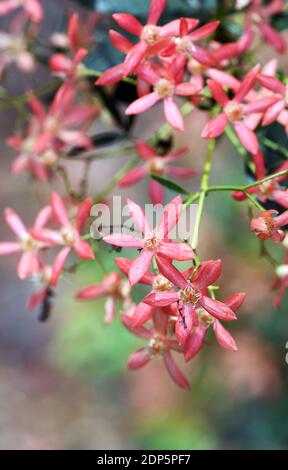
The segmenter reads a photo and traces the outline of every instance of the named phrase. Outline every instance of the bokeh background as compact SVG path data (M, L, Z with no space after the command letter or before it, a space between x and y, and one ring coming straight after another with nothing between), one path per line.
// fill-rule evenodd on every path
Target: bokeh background
M275 274L266 260L259 258L259 245L249 232L246 206L235 203L228 194L220 193L209 198L201 232L200 250L202 259L222 257L225 268L220 282L223 296L239 291L247 291L247 300L239 315L239 321L231 327L239 347L239 353L224 352L212 341L189 366L180 364L191 381L191 392L183 392L171 383L160 361L156 360L135 374L126 370L127 356L142 343L123 330L118 317L110 328L103 325L103 301L77 304L72 298L80 287L99 281L103 273L95 261L80 267L76 275L66 277L59 286L51 318L45 324L38 322L36 314L25 311L25 303L34 286L19 281L15 275L16 257L0 257L0 449L230 449L281 449L288 448L288 365L285 360L288 349L288 304L286 300L278 312L272 308L273 294L270 289ZM31 180L24 175L16 179L9 174L12 154L4 142L19 123L15 111L8 109L0 113L1 152L0 167L1 210L10 205L28 222L32 222L36 212L47 200L50 188ZM107 41L110 11L132 11L140 15L147 11L148 1L125 0L117 1L100 0L95 2L81 2L92 9L96 6L101 15L97 29L98 47L89 64L102 70L118 61ZM246 179L243 163L230 144L222 139L215 156L212 183L244 183ZM206 144L198 138L206 118L199 113L188 116L185 135L175 135L175 147L187 145L192 149L185 163L201 172ZM53 31L65 28L65 18L72 8L84 11L82 5L67 1L44 0L46 18L40 34L45 41ZM7 87L11 96L17 96L29 89L48 82L50 78L45 67L41 65L30 78L12 69L0 85ZM97 194L123 163L116 158L92 164L89 186L91 194ZM172 0L167 15L200 14L203 18L217 6L215 1L203 2ZM156 109L152 121L147 113L133 127L133 136L150 138L163 122L161 110ZM146 185L141 183L128 194L140 203L146 200ZM112 267L114 254L103 248L100 255L107 268ZM264 62L276 54L266 45L259 53L259 61ZM69 165L70 176L76 182L81 169L79 162ZM9 240L12 234L1 220L0 240ZM111 124L97 123L96 131L111 128ZM188 185L196 189L200 180L197 176ZM279 58L282 66L287 69L287 56ZM61 183L55 180L54 185L61 191ZM8 20L1 20L1 28L5 28Z

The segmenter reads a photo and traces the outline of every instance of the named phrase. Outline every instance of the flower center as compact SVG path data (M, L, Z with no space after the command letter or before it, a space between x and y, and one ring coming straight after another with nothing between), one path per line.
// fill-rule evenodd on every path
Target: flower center
M163 276L163 275L160 274L156 276L153 282L153 290L157 292L170 291L173 287L172 283Z
M165 99L164 98L173 96L175 88L173 83L166 79L160 79L155 88L155 90L161 98Z
M152 233L149 237L145 239L144 244L145 248L149 250L156 250L160 244L161 243L161 239L158 237L156 233Z
M146 25L143 29L143 31L141 37L148 45L153 45L159 40L160 36L159 31L160 33L160 28L154 25Z
M148 345L149 351L152 355L160 355L164 353L165 349L165 345L163 341L160 337L156 336L155 336L149 341Z
M203 324L208 327L214 323L214 318L207 312L203 309L200 309L196 312L198 312L199 318L202 324Z
M208 67L205 66L199 62L195 59L190 59L188 63L188 69L191 74L201 75L204 74Z
M263 19L261 15L262 14L256 13L258 12L253 12L251 15L251 22L255 25L260 25L262 23Z
M270 193L276 189L278 185L277 182L269 181L266 182L261 184L258 189L260 194L263 196L268 197L269 197Z
M58 119L53 116L49 116L46 120L45 125L45 129L48 131L53 132L57 132L59 128L59 123Z
M152 159L147 162L148 170L151 173L161 176L165 167L165 163L162 158L159 158L157 157Z
M255 234L258 237L263 240L267 239L271 237L275 231L275 225L272 217L270 216L262 217L260 217L254 221L251 226L252 230Z
M180 290L178 294L180 300L181 300L185 303L193 304L195 305L198 303L202 296L202 294L191 286L189 285L187 285L184 289Z
M244 114L244 110L243 106L239 103L231 101L224 107L224 111L229 121L233 122L238 121L242 119Z
M63 228L61 231L61 233L64 243L69 246L73 246L73 245L75 241L75 236L72 229L68 228Z
M35 251L38 247L39 246L37 241L30 236L27 236L26 238L21 241L21 246L22 250L26 252Z
M57 154L51 149L49 149L42 154L44 155L41 155L41 160L44 165L48 167L53 167L56 162L57 162L58 158Z
M178 37L175 40L176 47L178 52L184 52L189 54L189 53L194 51L195 49L196 48L188 36L182 38Z
M118 289L119 295L122 300L124 300L129 296L131 288L130 285L129 281L121 280L121 282L119 284Z

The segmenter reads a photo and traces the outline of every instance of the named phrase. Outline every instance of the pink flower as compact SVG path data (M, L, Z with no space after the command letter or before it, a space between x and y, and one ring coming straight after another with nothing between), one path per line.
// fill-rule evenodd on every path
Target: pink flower
M202 137L208 139L219 137L224 131L229 122L232 124L239 139L242 144L247 150L253 154L257 154L259 146L256 135L248 127L245 123L245 117L255 113L264 112L274 102L269 99L258 100L248 104L241 103L253 88L257 81L257 78L260 67L258 64L246 75L233 100L230 100L220 84L213 80L208 80L208 85L215 99L224 110L216 117L210 120L205 127L202 133Z
M182 260L193 260L194 254L189 246L185 243L171 242L168 237L169 233L178 222L182 211L182 201L181 196L178 196L165 207L161 220L157 229L152 231L142 210L137 204L128 199L128 208L131 217L140 231L145 237L142 239L137 238L132 235L123 233L116 233L103 237L105 242L116 246L142 249L141 253L133 262L129 272L129 281L133 287L144 275L148 270L153 258L161 255L171 259Z
M262 212L260 217L251 219L250 228L253 233L261 240L273 239L271 240L279 243L284 240L285 236L285 232L279 229L288 224L288 210L276 217L272 216L278 213L275 209Z
M172 161L182 157L189 151L185 148L178 151L169 153L164 156L159 156L154 148L143 141L138 140L136 143L137 152L140 157L145 163L141 166L130 171L119 181L118 186L122 188L133 185L147 176L152 173L159 176L166 175L184 178L189 178L195 175L195 171L187 168L177 167L168 164ZM164 190L163 186L153 179L149 179L149 194L153 204L163 203L164 197Z
M87 49L81 46L83 42L81 36L81 25L85 34L85 30L81 24L78 14L74 13L69 20L67 36L67 44L71 52L71 57L69 57L65 54L61 53L57 53L52 55L49 61L50 68L53 73L63 78L71 78L75 79L79 78L85 74L85 68L82 63L82 62L88 53ZM86 39L89 45L90 35L86 30Z
M245 20L246 26L252 30L258 27L265 41L269 44L273 46L275 50L279 53L284 53L286 49L286 44L284 39L280 33L275 29L271 26L270 21L272 16L282 12L285 7L285 2L281 0L271 0L268 4L264 4L263 0L251 0L251 5L246 15Z
M268 125L277 120L280 123L284 126L287 134L288 134L288 85L281 82L272 76L261 74L258 78L259 82L262 86L276 94L276 100L275 104L268 109L264 115L262 123L265 125Z
M152 286L152 292L165 292L173 290L173 284L161 274L152 274L151 272L147 272L139 281L140 284L146 284ZM153 318L153 314L154 315L158 309L147 304L142 301L134 310L132 317L132 324L133 328L137 328ZM132 260L124 258L116 258L115 261L120 270L126 275L128 276L131 267L133 262ZM164 315L173 315L174 313L169 307L165 307L161 309ZM183 272L183 276L187 279L190 277L193 271L193 267Z
M175 59L172 63L161 69L158 73L151 68L144 68L142 71L142 76L153 88L154 91L141 97L128 106L126 110L126 114L129 115L139 114L147 110L153 106L158 102L163 100L165 117L168 123L175 129L179 131L184 131L184 123L183 118L174 101L174 96L192 96L198 93L201 89L201 87L190 82L182 83L184 68L184 63L181 57ZM139 74L141 78L141 74L139 70Z
M16 9L22 7L29 18L31 20L37 23L42 21L43 17L43 9L41 3L37 0L1 0L0 7L0 16L5 15Z
M73 13L70 17L67 29L67 33L63 32L57 32L53 33L50 39L52 44L57 48L63 49L67 49L71 50L73 56L76 54L78 50L83 49L81 48L87 49L96 43L95 29L97 25L101 20L101 15L98 13L89 13L88 17L81 18L78 13Z
M203 309L217 319L225 321L236 320L235 314L229 306L217 300L212 299L207 296L207 288L215 283L221 273L221 260L203 262L192 278L192 280L188 280L174 267L170 261L159 256L156 260L161 273L180 290L174 292L152 293L145 297L143 301L149 305L160 307L164 307L176 302L178 306L178 318L176 324L176 336L180 344L184 344L191 332L193 327L199 325L199 320L197 312L197 307Z
M30 101L30 105L36 118L41 125L39 134L35 144L35 150L40 153L50 145L54 143L65 145L87 147L91 147L91 141L87 136L85 131L90 125L97 114L98 110L95 106L78 104L76 103L77 92L72 83L68 81L58 90L52 103L47 113L41 102L36 97L31 97Z
M140 326L136 328L133 328L131 318L127 315L123 314L121 318L124 325L128 331L135 335L148 341L147 346L138 350L131 354L128 360L128 368L131 370L137 370L148 364L153 357L161 357L169 375L176 384L182 388L189 389L189 383L183 374L179 369L170 351L183 352L182 348L173 340L168 337L168 315L155 315L153 319L154 326L151 328L147 328Z
M256 194L260 202L265 203L268 201L273 201L282 206L286 209L288 209L288 189L280 184L282 180L283 181L287 179L287 175L282 175L266 182L258 185L251 188L246 191L251 195ZM257 179L262 179L265 177L266 173L264 157L260 149L254 157L254 162L256 170L256 175ZM243 192L236 191L232 195L235 200L240 201L246 200L247 196ZM288 170L288 162L284 162L274 173L276 174L284 170Z
M87 49L79 49L72 58L70 58L63 54L59 53L52 55L49 61L49 66L53 74L60 77L65 79L70 78L75 79L80 78L85 75L85 68L82 63L88 53Z
M97 299L103 297L107 297L105 304L105 316L104 323L109 324L112 322L115 316L116 302L117 300L124 301L128 301L132 302L130 295L130 286L128 282L122 279L118 272L111 272L103 278L101 283L92 285L83 289L79 291L76 297L79 300L92 300Z
M28 51L27 41L22 31L15 28L11 28L11 33L0 31L0 78L2 77L6 68L14 63L18 68L18 69L25 73L30 73L34 70L35 64L34 58L32 53Z
M57 193L52 193L51 198L51 203L52 213L56 222L61 226L60 232L46 228L36 227L30 231L33 237L41 242L48 243L53 246L65 246L59 253L53 265L51 280L51 285L55 286L64 267L66 259L67 259L72 249L74 249L77 255L82 259L94 259L94 254L92 249L86 241L82 240L80 235L90 214L92 202L89 198L78 206L77 213L73 224L70 220L67 211L61 198Z
M17 214L11 208L5 208L5 218L6 222L18 238L18 242L0 242L0 255L8 255L19 252L22 253L17 269L19 278L23 280L28 278L29 276L37 274L40 268L39 253L42 249L52 245L48 242L38 242L31 234L31 230L27 229ZM42 209L37 217L33 226L33 230L41 230L50 218L51 216L51 211L50 207L46 207Z
M200 40L204 39L213 34L218 27L220 23L219 21L214 21L210 23L204 25L194 31L191 32L191 28L187 19L183 18L180 21L179 36L174 40L174 44L169 50L170 54L174 52L189 58L193 58L203 65L208 66L213 65L213 61L211 56L206 50L195 43Z
M195 357L205 344L205 340L208 330L212 325L216 339L222 348L232 351L236 351L237 347L235 341L231 335L223 326L220 321L213 317L203 309L198 309L197 312L199 320L199 324L193 327L192 331L185 344L184 348L185 360L188 361ZM224 304L231 308L234 312L240 308L245 298L245 293L239 293L233 295L225 300L224 299Z
M179 34L180 20L175 20L161 27L157 26L157 24L163 12L166 5L166 0L152 0L151 3L147 23L144 27L134 16L129 14L119 13L113 15L113 19L124 29L129 33L139 37L140 41L127 52L126 58L124 64L123 75L126 76L134 72L147 53L149 52L149 49L154 48L156 56L163 48L161 42L163 41L164 49L170 44L164 39L173 37ZM188 28L190 30L196 26L199 21L192 19L187 19Z

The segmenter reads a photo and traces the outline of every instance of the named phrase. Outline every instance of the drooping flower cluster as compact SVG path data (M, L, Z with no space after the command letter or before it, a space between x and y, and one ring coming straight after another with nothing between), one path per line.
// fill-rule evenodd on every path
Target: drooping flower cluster
M103 241L117 246L141 249L141 253L134 261L124 258L116 258L116 263L122 272L128 276L132 288L138 283L152 287L152 291L135 307L131 306L122 315L122 321L125 327L135 335L148 340L147 346L132 354L128 361L129 368L133 370L144 366L155 355L162 356L165 365L172 379L181 387L189 388L188 382L176 364L171 351L182 353L188 362L202 349L208 328L213 325L214 333L220 345L229 350L237 350L236 343L230 334L220 322L236 320L235 310L239 308L245 298L244 294L237 294L222 302L211 297L211 289L221 274L221 260L203 262L198 268L191 267L182 273L172 264L174 260L183 261L192 260L195 256L189 245L181 242L172 242L168 235L178 222L183 208L181 198L177 197L165 207L157 230L152 231L141 208L135 202L127 201L130 214L145 239L140 240L129 234L112 234L105 237ZM106 322L114 316L114 299L128 297L130 291L125 288L123 293L123 280L115 273L104 278L103 283L82 289L77 295L78 299L92 299L107 295L106 312ZM156 260L157 268L153 274L149 269L152 260Z
M97 108L89 104L78 104L76 100L77 91L73 86L71 82L67 82L59 88L51 105L47 111L39 99L32 94L29 95L28 100L32 113L33 113L27 129L27 134L24 138L18 135L11 136L8 140L9 145L19 152L18 156L12 166L12 174L17 175L25 170L29 172L35 177L41 180L47 180L49 176L49 169L55 167L58 161L61 150L67 146L79 146L89 148L91 143L86 131L97 114Z
M27 230L19 216L12 209L8 208L5 211L5 219L17 238L17 242L0 242L0 255L8 255L19 252L22 254L18 266L18 275L20 279L27 279L31 277L35 277L40 280L44 286L29 302L30 307L34 307L38 305L48 286L55 287L62 272L66 261L72 249L80 259L94 259L94 253L87 241L81 239L81 234L89 217L92 201L88 198L78 205L71 205L72 219L66 208L62 199L57 193L52 193L51 198L50 205L41 210L32 228ZM47 263L47 251L53 248L60 248L61 248L54 261L52 267ZM58 230L51 229L47 224L55 223L59 226Z

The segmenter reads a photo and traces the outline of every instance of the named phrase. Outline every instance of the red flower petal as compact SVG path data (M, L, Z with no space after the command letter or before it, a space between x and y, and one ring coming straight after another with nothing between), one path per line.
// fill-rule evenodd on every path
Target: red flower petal
M129 271L129 279L131 286L133 286L145 275L149 268L153 257L155 252L147 250L144 249L140 255L134 260L131 267Z
M174 102L172 97L171 97L164 99L164 111L165 117L168 123L175 129L179 131L184 131L184 123L183 118L175 103Z
M156 25L158 22L166 6L166 0L152 0L150 6L148 18L147 23L148 24Z
M121 247L138 248L144 248L144 241L130 235L122 233L113 233L115 234L108 235L103 238L103 241L110 244Z
M185 345L185 361L189 361L196 356L203 346L207 330L205 326L201 324L199 326L194 328Z
M160 271L172 284L182 289L187 285L187 282L183 274L169 261L159 256L157 256L156 260Z
M158 94L157 92L153 92L140 98L136 100L131 104L128 107L125 112L126 115L130 115L137 114L141 113L147 110L156 104L161 99Z
M215 320L213 324L213 329L217 340L220 345L221 346L225 349L232 351L237 351L238 349L236 345L235 341L229 332L223 327L219 321Z
M151 360L151 357L149 352L147 348L141 348L130 355L128 359L128 368L131 370L136 370L143 367L144 366Z
M221 113L221 114L210 120L209 120L204 129L202 132L201 137L207 139L215 138L220 136L224 131L228 123L227 116L223 113Z
M238 319L237 318L234 312L227 305L222 302L215 300L203 295L199 301L199 304L209 313L213 316L220 320L226 321L230 321Z
M142 24L132 15L127 13L117 13L112 15L112 16L114 20L117 24L128 32L136 36L140 36L142 32L143 28Z
M237 135L239 139L242 144L247 150L253 154L257 154L258 150L259 150L259 146L257 138L253 131L247 128L245 124L241 121L234 123L234 128Z
M163 356L163 360L167 370L172 379L177 385L186 390L190 388L189 382L187 380L176 364L170 352L165 352Z

